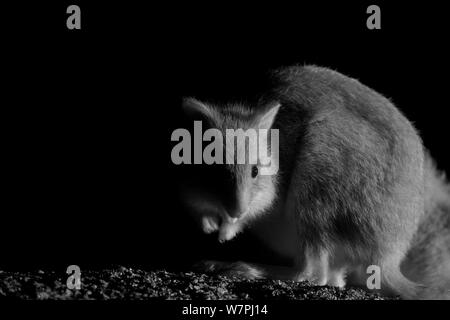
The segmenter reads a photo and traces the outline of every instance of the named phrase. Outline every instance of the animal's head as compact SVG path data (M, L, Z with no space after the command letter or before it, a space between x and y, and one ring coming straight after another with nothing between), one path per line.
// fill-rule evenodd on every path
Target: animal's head
M278 130L272 128L280 107L279 103L272 103L257 109L251 109L242 105L232 104L221 107L213 106L194 99L185 99L182 105L185 111L193 119L202 120L203 140L203 157L204 161L220 168L222 174L219 175L221 181L216 181L223 186L221 193L214 196L215 202L212 206L219 207L228 217L233 218L251 217L262 212L272 204L275 196L277 175L279 162L278 156L278 145L279 139Z

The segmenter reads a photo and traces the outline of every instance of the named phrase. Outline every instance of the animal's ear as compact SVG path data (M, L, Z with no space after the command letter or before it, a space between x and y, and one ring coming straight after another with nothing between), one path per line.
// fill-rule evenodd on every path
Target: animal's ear
M281 104L277 102L272 104L265 110L265 111L261 113L257 120L258 122L258 127L261 128L266 129L270 129L272 126L276 116L281 106Z
M216 113L213 108L212 108L206 104L199 101L193 98L184 98L183 101L182 105L185 112L190 118L198 118L211 120L215 118L216 114Z

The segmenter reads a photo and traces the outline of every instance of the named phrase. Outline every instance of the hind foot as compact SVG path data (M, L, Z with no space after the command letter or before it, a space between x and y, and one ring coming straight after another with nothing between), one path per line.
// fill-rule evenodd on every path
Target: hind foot
M345 286L345 281L346 269L342 267L340 268L331 268L329 261L329 254L326 250L322 250L318 253L307 252L305 256L306 258L305 267L303 272L298 276L297 281L308 281L318 286L324 286L326 285L341 288Z

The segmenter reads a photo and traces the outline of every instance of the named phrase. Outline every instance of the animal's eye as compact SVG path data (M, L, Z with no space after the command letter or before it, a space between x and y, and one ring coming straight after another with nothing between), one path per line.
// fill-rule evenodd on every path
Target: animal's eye
M258 168L257 166L253 166L252 168L252 172L251 175L252 173L252 178L256 178L258 174Z

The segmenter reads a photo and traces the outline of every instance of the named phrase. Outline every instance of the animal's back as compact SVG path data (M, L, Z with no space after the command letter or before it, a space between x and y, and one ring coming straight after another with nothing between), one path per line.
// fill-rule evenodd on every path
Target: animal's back
M412 125L389 100L356 80L329 69L312 66L283 68L275 74L276 84L272 98L280 101L284 108L280 110L275 125L279 127L285 140L280 142L280 161L286 161L280 167L291 176L285 179L301 204L301 212L296 215L302 220L305 241L311 240L311 246L318 242L327 242L326 236L337 236L341 240L348 241L352 246L362 244L365 248L371 241L374 249L380 245L378 236L398 238L399 231L406 237L411 238L422 210L423 202L420 195L423 182L421 171L423 164L423 151L421 139ZM395 224L400 230L389 227ZM317 239L317 233L322 239Z

